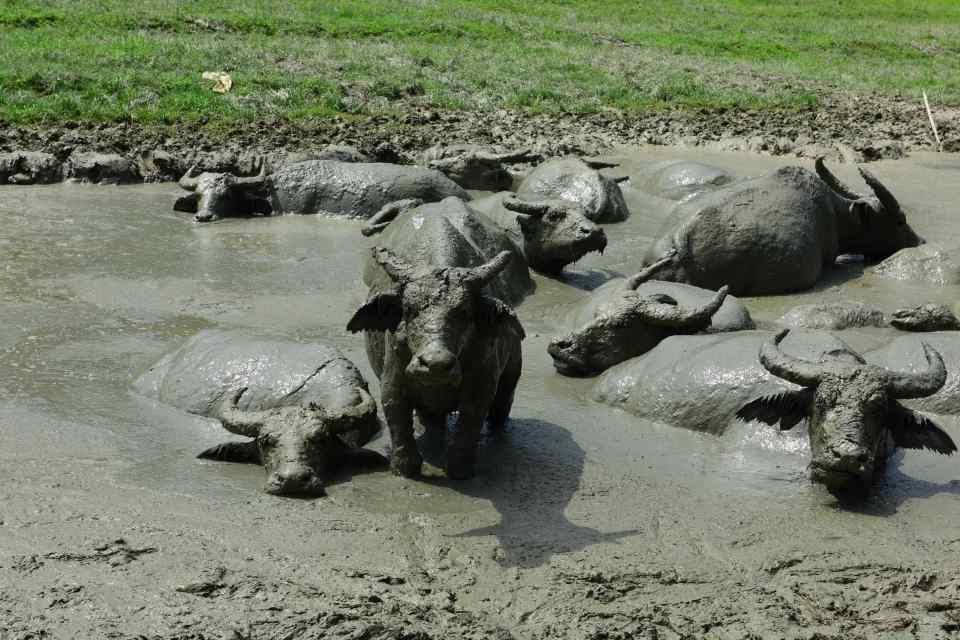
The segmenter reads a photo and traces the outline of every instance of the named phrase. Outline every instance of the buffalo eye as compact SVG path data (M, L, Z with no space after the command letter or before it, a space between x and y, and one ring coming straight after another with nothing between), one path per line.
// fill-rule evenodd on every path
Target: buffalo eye
M564 216L563 212L556 211L550 213L546 216L546 220L551 223L556 224L562 221Z

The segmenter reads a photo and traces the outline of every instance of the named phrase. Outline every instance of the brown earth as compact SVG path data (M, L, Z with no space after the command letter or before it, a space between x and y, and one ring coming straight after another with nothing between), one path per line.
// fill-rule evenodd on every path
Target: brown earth
M417 152L436 144L474 143L499 145L510 148L531 147L548 155L597 154L618 146L639 144L705 146L721 150L813 157L824 155L847 161L867 161L900 157L911 150L935 150L936 146L923 106L887 97L832 93L822 98L817 108L788 111L753 111L713 109L650 112L633 115L617 113L532 115L513 112L435 112L412 106L407 116L380 116L299 123L265 120L248 124L218 125L195 123L156 127L127 123L97 125L73 123L24 127L0 123L0 151L43 151L64 160L75 151L95 151L133 157L161 149L186 163L199 152L221 152L250 155L284 151L304 151L331 143L353 145L379 161L411 162ZM944 151L960 151L960 110L939 111L936 118Z

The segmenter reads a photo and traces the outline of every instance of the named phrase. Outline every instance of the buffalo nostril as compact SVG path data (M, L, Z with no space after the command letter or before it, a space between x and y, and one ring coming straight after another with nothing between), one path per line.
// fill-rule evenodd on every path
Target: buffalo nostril
M268 481L268 486L271 493L294 493L302 491L313 483L314 475L310 470L300 467L299 468L277 471L271 475Z

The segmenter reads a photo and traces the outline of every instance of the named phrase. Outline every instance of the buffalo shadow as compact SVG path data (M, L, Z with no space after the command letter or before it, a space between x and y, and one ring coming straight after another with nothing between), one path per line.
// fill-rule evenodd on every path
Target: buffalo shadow
M465 481L451 481L443 477L424 477L423 482L448 487L466 495L490 501L500 515L500 523L451 535L458 538L497 536L502 554L495 559L502 567L534 568L547 563L554 554L577 551L597 543L612 542L640 532L636 529L605 533L591 527L576 525L566 518L565 512L580 486L586 454L567 430L552 423L532 418L512 419L503 433L485 433L480 447L476 477ZM442 438L430 433L422 435L420 444L425 460L442 467Z
M903 472L900 467L906 455L905 450L897 449L887 461L885 469L872 485L870 494L862 499L853 498L849 500L837 499L838 508L864 515L883 517L891 516L897 513L899 507L910 500L930 498L935 495L942 494L960 496L960 480L952 480L941 483L931 482L913 477ZM925 455L938 455L929 452Z

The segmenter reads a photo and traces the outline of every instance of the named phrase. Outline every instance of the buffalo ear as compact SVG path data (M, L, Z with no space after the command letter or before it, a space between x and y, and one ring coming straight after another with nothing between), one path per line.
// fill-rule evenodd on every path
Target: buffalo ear
M241 442L233 441L222 443L201 452L197 457L203 459L208 459L229 462L255 464L262 464L260 449L256 441Z
M769 425L773 425L779 422L781 431L789 430L809 415L814 393L812 389L805 388L797 391L784 391L780 393L761 397L748 403L736 412L736 417L742 421L747 422L757 420Z
M402 319L403 315L402 297L399 293L391 291L377 295L358 309L347 325L347 330L354 333L361 331L368 331L379 332L396 330Z
M500 300L489 296L482 296L479 303L477 312L479 325L484 328L493 328L503 322L513 322L520 330L522 338L526 337L524 333L515 312L511 307Z
M200 198L200 194L195 192L190 192L177 198L173 206L173 210L176 211L190 213L196 213L198 209L198 205Z
M898 402L892 401L890 407L890 418L891 430L895 444L899 447L913 449L928 449L942 454L949 455L957 451L957 447L949 435L930 419L919 413L905 407Z

